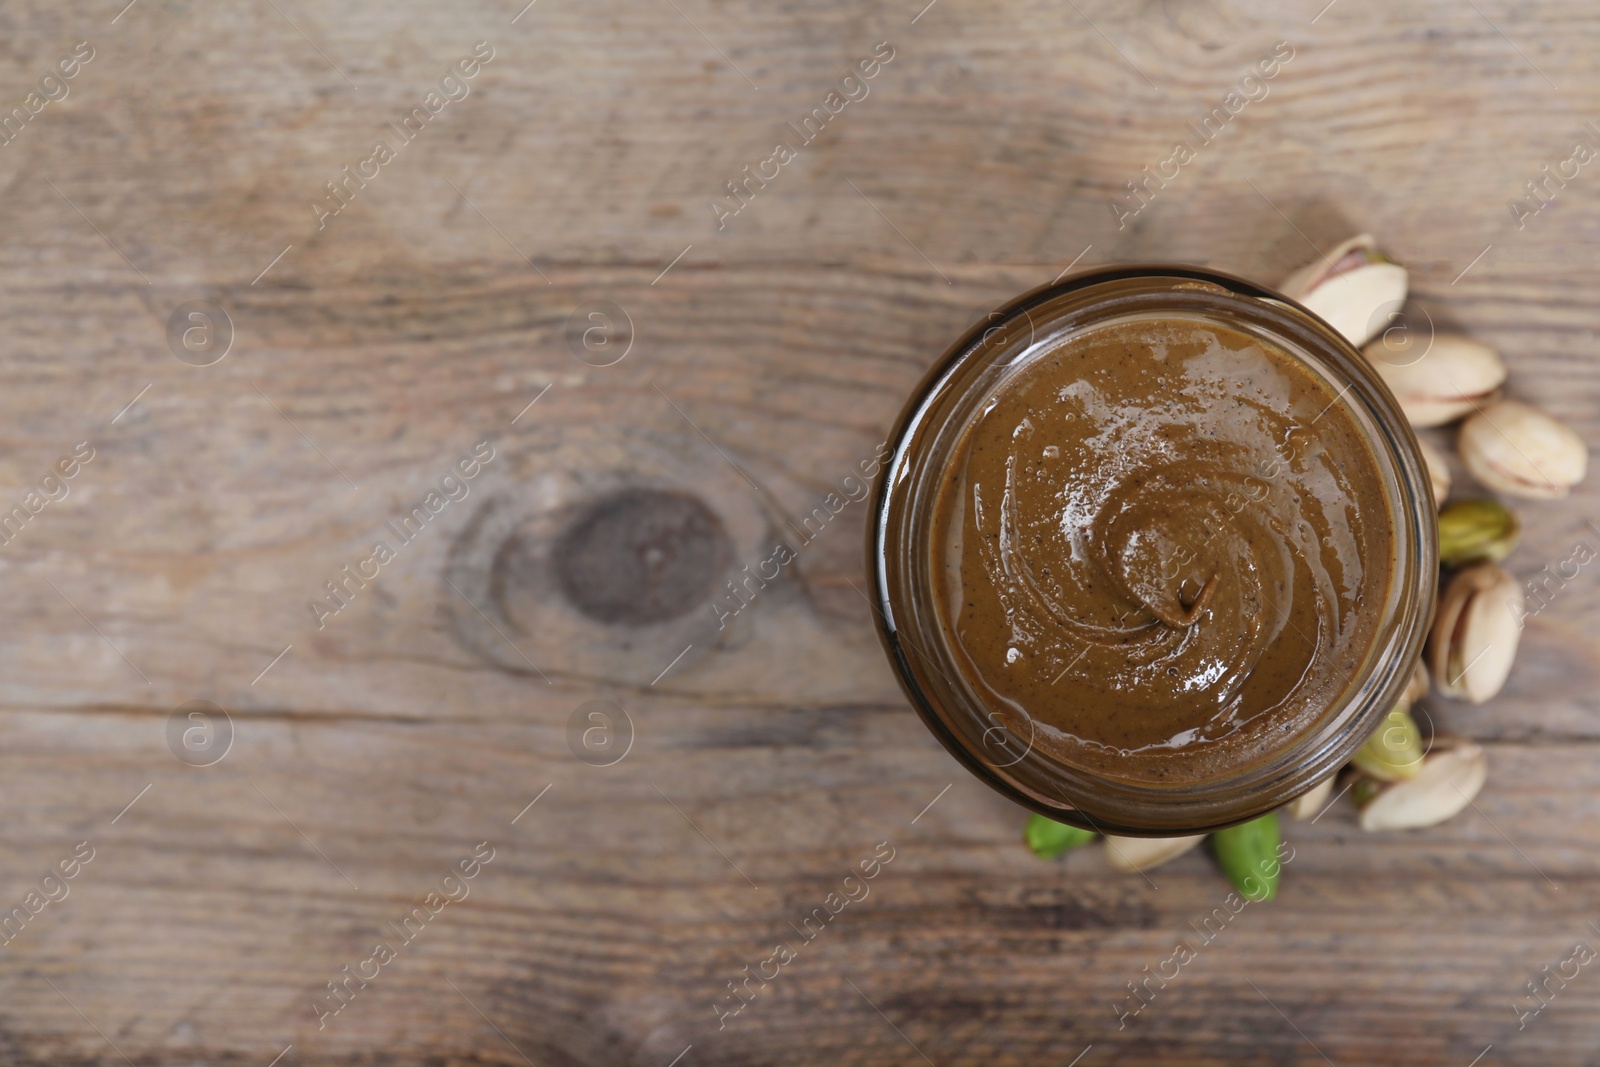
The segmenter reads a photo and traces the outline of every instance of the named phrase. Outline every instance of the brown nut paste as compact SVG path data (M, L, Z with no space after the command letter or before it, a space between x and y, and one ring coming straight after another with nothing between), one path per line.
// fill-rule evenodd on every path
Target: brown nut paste
M1287 352L1230 328L1196 319L1136 317L1087 329L1029 361L1004 381L969 428L940 488L934 542L945 553L939 604L958 662L986 703L1045 756L1094 773L1149 783L1188 783L1232 772L1273 755L1341 703L1378 639L1379 611L1393 579L1396 528L1375 458L1339 392Z

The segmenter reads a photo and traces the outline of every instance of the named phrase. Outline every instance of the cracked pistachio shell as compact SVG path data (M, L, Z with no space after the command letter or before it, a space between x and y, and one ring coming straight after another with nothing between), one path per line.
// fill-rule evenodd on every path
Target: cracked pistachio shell
M1429 427L1447 424L1497 400L1508 372L1497 350L1458 334L1438 334L1429 338L1411 330L1384 334L1365 346L1364 355L1393 393L1413 427Z
M1428 695L1430 688L1430 680L1428 670L1420 660L1416 666L1409 684L1402 697L1402 701L1409 707Z
M1424 755L1420 730L1405 706L1397 706L1390 711L1383 724L1352 758L1351 763L1366 776L1384 782L1401 781L1416 777L1421 770Z
M1438 523L1440 541L1439 556L1440 563L1451 568L1482 561L1498 562L1510 554L1519 540L1520 525L1515 515L1503 505L1493 500L1462 500L1439 511Z
M1429 476L1436 507L1442 507L1449 495L1452 481L1448 460L1436 447L1424 440L1418 439L1418 445Z
M1580 436L1564 424L1527 403L1503 399L1468 418L1461 428L1457 448L1467 469L1479 483L1492 490L1522 497L1552 499L1566 496L1570 488L1582 481L1586 473L1587 449Z
M1414 778L1372 791L1360 810L1359 823L1363 830L1374 831L1411 829L1432 826L1447 820L1467 807L1485 783L1487 772L1486 754L1480 746L1470 741L1460 741L1434 750L1424 758L1421 770Z
M1106 857L1111 866L1118 870L1130 873L1138 873L1163 864L1193 849L1204 839L1205 835L1165 838L1125 837L1106 834Z
M1334 777L1330 776L1307 792L1296 798L1287 805L1286 809L1291 817L1298 821L1314 818L1326 807L1333 793Z
M1323 318L1356 347L1363 345L1390 324L1389 312L1399 309L1407 294L1408 278L1405 268L1391 261L1379 251L1371 235L1361 234L1344 241L1325 258L1294 272L1280 284L1279 289Z
M1500 691L1511 669L1520 638L1525 607L1524 589L1511 574L1495 563L1479 563L1455 573L1440 596L1429 646L1429 666L1441 694L1477 704L1487 701Z

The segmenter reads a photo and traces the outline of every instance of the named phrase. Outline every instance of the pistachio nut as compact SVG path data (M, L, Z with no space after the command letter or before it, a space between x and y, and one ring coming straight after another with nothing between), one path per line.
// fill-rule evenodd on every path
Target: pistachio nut
M1051 859L1065 852L1089 843L1097 836L1094 832L1059 822L1036 813L1030 816L1024 831L1024 840L1035 855L1043 859Z
M1352 764L1367 777L1384 782L1393 782L1414 778L1420 772L1424 755L1420 730L1404 705L1392 709L1380 727L1351 760Z
M1360 809L1359 824L1363 830L1374 831L1410 829L1431 826L1445 821L1466 808L1485 783L1487 772L1486 752L1470 740L1449 745L1437 747L1425 757L1420 773L1414 778L1379 789Z
M1352 782L1349 791L1350 798L1359 810L1363 808L1374 800L1384 790L1384 784L1374 779L1361 775L1357 775Z
M1490 347L1465 336L1450 333L1420 338L1414 330L1402 335L1380 337L1365 346L1364 354L1399 402L1408 420L1416 427L1428 427L1446 424L1497 400L1507 372L1499 353Z
M1106 835L1106 853L1108 861L1113 868L1124 872L1137 873L1167 862L1191 850L1203 840L1205 835L1165 838L1125 837Z
M1425 665L1419 660L1414 670L1411 680L1402 696L1402 700L1408 707L1415 704L1419 700L1427 696L1430 690L1430 680L1428 671Z
M1441 564L1451 568L1481 561L1498 562L1510 554L1518 542L1520 526L1516 516L1498 501L1484 499L1458 501L1441 510L1438 516L1440 542L1439 557Z
M1294 272L1280 284L1279 289L1324 319L1355 346L1361 346L1389 324L1385 309L1398 310L1407 295L1408 277L1405 268L1391 261L1379 251L1372 235L1362 234L1344 241L1323 259Z
M1552 499L1566 496L1570 488L1584 479L1587 463L1587 449L1581 437L1566 425L1530 405L1515 400L1502 400L1476 413L1462 425L1457 447L1469 472L1480 483L1489 489L1517 496Z
M1307 792L1291 801L1286 808L1292 818L1298 821L1314 818L1326 807L1333 793L1334 777L1330 776Z
M1418 439L1418 443L1430 480L1436 507L1442 507L1449 494L1452 480L1448 460L1438 449L1425 440Z
M1495 563L1479 563L1457 572L1440 595L1430 640L1428 664L1442 694L1473 703L1483 703L1501 690L1513 664L1525 614L1525 595L1522 587L1512 575Z
M1247 822L1211 834L1213 848L1219 865L1242 896L1251 901L1269 900L1274 896L1281 874L1281 863L1277 854L1280 841L1279 822L1274 811Z

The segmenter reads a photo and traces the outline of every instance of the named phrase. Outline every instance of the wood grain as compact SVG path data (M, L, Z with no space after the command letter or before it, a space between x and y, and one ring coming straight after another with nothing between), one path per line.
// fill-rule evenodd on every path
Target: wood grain
M1592 269L1600 180L1586 169L1520 230L1505 203L1569 152L1593 113L1595 10L1574 0L1496 4L974 3L772 6L737 0L343 5L158 2L66 7L0 3L0 109L18 106L56 60L87 39L96 55L0 154L1 501L17 501L79 441L96 457L0 551L9 625L0 630L0 910L15 906L82 840L95 858L0 951L0 1063L364 1063L719 1064L1473 1063L1584 1063L1600 1013L1587 971L1519 1031L1525 983L1599 935L1595 574L1585 569L1529 626L1511 685L1488 707L1430 706L1439 726L1486 742L1493 771L1475 810L1426 833L1361 835L1347 806L1287 831L1296 851L1277 901L1248 908L1122 1029L1115 1006L1228 891L1201 851L1141 879L1114 875L1093 850L1041 864L1018 841L1023 814L962 773L908 710L881 655L861 596L863 512L849 504L723 629L709 603L647 626L605 625L574 611L552 583L551 539L592 501L622 492L683 492L715 514L729 578L761 557L875 451L908 391L951 339L985 309L1080 262L1195 261L1271 281L1361 228L1412 268L1414 312L1502 347L1515 393L1594 435L1600 427ZM1296 51L1269 88L1120 231L1110 204L1280 40ZM708 205L883 40L895 50L870 87L721 230ZM310 203L482 39L496 58L322 230ZM323 1029L311 1003L482 840L497 857ZM496 458L323 627L308 605L482 440ZM1525 541L1509 565L1525 578L1600 537L1595 481L1564 501L1524 506ZM207 368L178 362L165 339L171 309L197 298L224 306L236 330L228 357ZM199 699L228 709L233 747L212 767L186 767L167 743L173 709ZM568 721L590 700L611 700L632 720L632 749L608 768L575 758ZM896 850L870 891L803 946L794 929L880 841ZM575 359L571 326L605 301L627 312L634 343L613 366ZM800 946L795 960L719 1030L717 1003L782 939Z

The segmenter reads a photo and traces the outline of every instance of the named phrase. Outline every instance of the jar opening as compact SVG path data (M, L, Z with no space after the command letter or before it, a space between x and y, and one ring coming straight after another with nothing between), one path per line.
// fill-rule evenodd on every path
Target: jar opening
M1166 267L1096 271L1021 297L954 345L903 411L880 488L868 550L883 611L879 633L919 714L952 753L1000 792L1054 818L1118 832L1177 834L1243 821L1286 801L1334 771L1361 743L1403 691L1430 619L1436 550L1431 493L1417 446L1396 404L1359 355L1320 319L1271 291L1215 272Z

